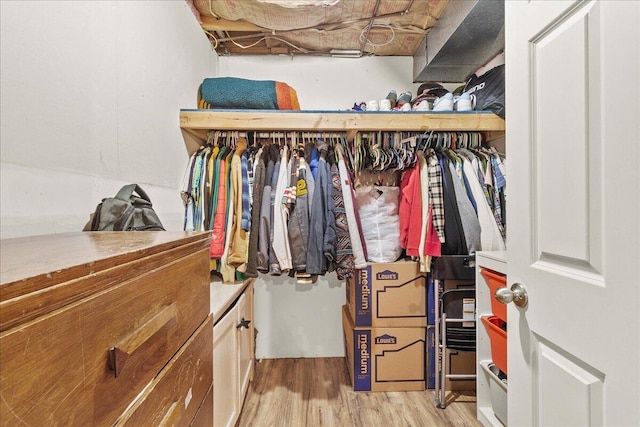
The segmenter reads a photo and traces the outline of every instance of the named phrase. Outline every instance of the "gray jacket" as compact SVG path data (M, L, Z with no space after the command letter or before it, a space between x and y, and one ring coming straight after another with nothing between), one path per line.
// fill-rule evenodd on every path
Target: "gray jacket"
M315 184L314 199L313 198L310 220L310 227L307 257L307 273L323 275L328 271L330 264L335 258L335 227L334 204L332 194L332 183L330 177L330 168L326 158L327 155L326 144L323 143L318 147L320 154Z
M269 258L270 246L272 206L271 205L271 182L275 164L275 160L270 146L266 153L266 157L264 158L266 162L266 166L263 192L259 219L260 225L258 239L257 270L262 273L268 273L269 269ZM254 194L254 201L256 197Z
M258 277L257 267L258 261L258 249L259 239L261 210L263 199L263 193L266 170L266 166L262 155L257 161L254 177L253 186L253 202L251 208L251 229L249 238L248 255L248 259L245 272L245 276L250 277Z
M308 245L309 225L308 192L306 177L306 169L303 163L299 169L296 185L296 197L295 204L291 213L288 226L288 234L292 257L293 269L298 272L302 272L306 271L306 262Z

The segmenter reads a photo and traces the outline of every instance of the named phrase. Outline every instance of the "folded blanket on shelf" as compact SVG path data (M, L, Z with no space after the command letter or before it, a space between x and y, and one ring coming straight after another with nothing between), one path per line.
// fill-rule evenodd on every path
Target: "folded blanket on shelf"
M296 91L285 83L274 81L260 81L229 77L205 78L198 91L198 109L225 108L280 110L300 110Z

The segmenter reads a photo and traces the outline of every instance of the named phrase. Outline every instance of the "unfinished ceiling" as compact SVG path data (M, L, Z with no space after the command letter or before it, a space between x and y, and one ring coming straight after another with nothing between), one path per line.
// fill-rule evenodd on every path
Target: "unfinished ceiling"
M224 55L254 54L351 56L355 57L371 55L382 56L414 56L425 36L435 24L450 0L187 0L218 53Z

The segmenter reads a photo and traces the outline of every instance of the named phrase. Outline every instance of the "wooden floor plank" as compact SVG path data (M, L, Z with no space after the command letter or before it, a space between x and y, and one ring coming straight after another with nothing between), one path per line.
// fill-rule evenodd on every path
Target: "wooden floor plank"
M443 410L435 407L435 396L432 390L421 392L355 392L352 387L344 358L311 358L307 359L265 359L256 363L254 379L250 386L238 424L239 427L383 427L425 427L429 426L468 427L481 426L476 417L476 400L474 392L449 392L447 396L447 408Z

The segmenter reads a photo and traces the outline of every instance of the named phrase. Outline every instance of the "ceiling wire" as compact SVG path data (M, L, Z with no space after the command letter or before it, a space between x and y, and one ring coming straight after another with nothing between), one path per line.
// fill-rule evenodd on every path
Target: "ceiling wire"
M359 39L361 43L364 43L364 46L370 45L373 49L371 53L373 53L377 47L382 47L391 44L395 38L395 30L391 25L387 24L373 24L370 28L388 28L391 32L391 36L386 42L382 43L376 43L372 42L369 38L365 39L364 34L365 29L364 27L360 34ZM370 32L367 37L371 35Z
M311 53L312 51L298 46L282 38L271 35L265 35L255 42L251 44L246 46L242 45L229 36L228 32L225 32L226 36L225 41L231 41L235 45L240 48L244 49L248 49L255 46L260 43L268 39L272 39L280 41L303 53Z
M220 16L219 16L213 12L212 7L212 0L208 0L208 5L210 14L215 18L217 19L221 19Z
M374 7L373 13L370 19L369 24L365 27L363 31L365 31L364 35L364 39L363 43L361 40L360 52L360 55L363 55L365 53L365 49L371 28L377 16L376 16L378 11L381 0L376 0L376 3Z
M219 41L217 37L213 34L207 30L206 31L203 27L203 31L209 36L213 43L213 48L214 50L218 48L219 44Z
M277 30L277 33L283 34L284 33L295 32L318 29L330 32L330 31L342 29L342 27L335 29L330 27L340 26L344 26L359 22L371 20L370 16L362 18L356 18L339 22L328 23L324 23L312 26L292 29L284 30ZM258 32L251 34L232 37L235 40L253 38L269 34L275 34L276 30L265 29L265 31ZM403 15L407 13L405 10L401 12L397 12L379 15L375 18L379 19ZM231 40L230 36L229 38L220 38L219 41L222 42ZM403 30L414 32L424 32L422 31L416 31L405 29Z

